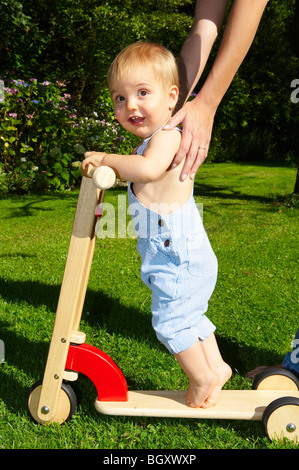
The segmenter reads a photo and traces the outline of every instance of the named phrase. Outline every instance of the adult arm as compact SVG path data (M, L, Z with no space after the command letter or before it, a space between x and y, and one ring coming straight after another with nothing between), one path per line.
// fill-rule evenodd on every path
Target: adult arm
M192 179L207 156L216 111L223 97L231 83L239 67L243 61L253 41L261 18L268 0L235 0L231 9L223 35L218 53L205 82L197 95L192 101L185 103L181 109L173 116L164 129L171 129L182 122L183 128L181 146L173 162L173 166L177 166L186 155L186 159L180 176L184 180L189 174ZM180 105L188 98L201 75L218 32L223 20L227 4L227 0L197 0L194 24L191 32L182 48L179 64L181 77L185 77L187 87L183 88L183 94L180 100Z

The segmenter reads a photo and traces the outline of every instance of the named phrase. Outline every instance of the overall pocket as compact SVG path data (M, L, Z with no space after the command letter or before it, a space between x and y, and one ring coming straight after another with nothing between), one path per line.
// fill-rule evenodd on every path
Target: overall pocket
M209 241L205 233L202 237L197 237L187 238L187 249L189 261L188 266L189 273L193 276L200 277L208 277L217 272L217 259L213 251Z

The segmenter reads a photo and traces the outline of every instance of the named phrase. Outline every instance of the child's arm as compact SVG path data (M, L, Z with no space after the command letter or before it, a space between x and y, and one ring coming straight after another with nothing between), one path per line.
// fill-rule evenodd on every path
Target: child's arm
M150 141L143 155L130 155L108 154L101 152L87 152L85 155L86 157L82 163L83 170L89 164L96 166L106 165L112 168L118 177L127 181L144 183L153 181L160 177L169 167L180 145L180 133L176 130L168 132L160 131Z

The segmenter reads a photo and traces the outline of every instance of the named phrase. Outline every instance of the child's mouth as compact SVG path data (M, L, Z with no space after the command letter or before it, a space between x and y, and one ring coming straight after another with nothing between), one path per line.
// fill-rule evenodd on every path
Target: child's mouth
M129 118L129 122L134 125L138 125L142 124L145 118L143 117L137 116L133 116Z

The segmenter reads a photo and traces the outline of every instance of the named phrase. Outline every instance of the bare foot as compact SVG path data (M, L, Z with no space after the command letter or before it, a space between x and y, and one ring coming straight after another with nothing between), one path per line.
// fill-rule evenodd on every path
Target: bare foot
M218 380L216 385L210 394L206 399L201 406L203 408L208 408L215 405L217 402L219 398L220 393L224 384L228 381L232 374L232 371L229 365L225 363L221 366L221 367L217 372Z
M191 407L208 407L214 405L218 399L220 391L223 385L230 377L232 372L230 367L223 360L220 354L214 335L212 335L201 343L197 341L187 349L175 354L176 359L190 380L188 389L186 395L186 402Z
M188 406L196 408L202 406L205 401L209 397L216 385L218 381L216 374L211 373L208 380L198 382L190 380L189 386L186 395L186 402Z

